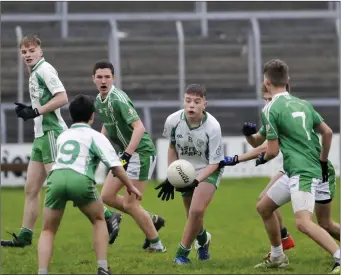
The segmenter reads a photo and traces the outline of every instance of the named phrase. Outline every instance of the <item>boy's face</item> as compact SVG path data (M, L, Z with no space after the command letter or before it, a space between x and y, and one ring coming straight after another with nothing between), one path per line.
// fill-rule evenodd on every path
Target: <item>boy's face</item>
M93 75L93 80L98 90L101 94L106 95L112 87L114 78L110 69L109 68L106 68L102 69L97 69L95 75Z
M32 67L37 64L37 63L42 57L42 50L40 46L32 45L23 45L20 49L21 56L23 57L25 64Z
M206 107L207 103L205 99L205 98L195 94L189 94L185 93L184 100L184 106L186 117L191 118L199 117L202 114Z

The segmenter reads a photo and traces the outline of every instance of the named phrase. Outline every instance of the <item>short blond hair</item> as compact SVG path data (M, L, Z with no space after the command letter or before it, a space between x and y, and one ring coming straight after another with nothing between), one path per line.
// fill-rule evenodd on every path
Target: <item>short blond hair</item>
M41 46L41 42L40 38L36 35L27 35L29 36L25 36L20 42L19 47L20 48L23 46L27 47L32 46Z

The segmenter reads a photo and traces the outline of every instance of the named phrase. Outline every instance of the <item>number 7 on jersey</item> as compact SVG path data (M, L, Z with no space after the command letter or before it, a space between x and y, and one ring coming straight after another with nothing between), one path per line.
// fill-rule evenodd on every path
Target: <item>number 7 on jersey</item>
M307 139L310 140L311 140L310 134L309 133L306 128L306 116L304 112L293 112L292 114L293 118L296 118L301 117L302 119L302 124L303 128L305 131L307 135Z

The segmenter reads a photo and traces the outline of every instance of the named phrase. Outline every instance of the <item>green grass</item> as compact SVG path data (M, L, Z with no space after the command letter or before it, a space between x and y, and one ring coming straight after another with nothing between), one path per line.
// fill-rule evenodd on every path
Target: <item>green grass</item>
M174 201L164 202L156 198L157 192L153 189L154 183L150 184L145 193L142 204L147 210L167 218L166 227L160 231L160 236L168 251L163 254L150 254L143 251L141 247L145 237L130 217L125 215L121 224L120 235L113 246L109 248L109 263L114 273L119 274L125 273L136 274L156 273L161 274L190 273L212 274L217 273L231 274L264 273L321 274L329 272L333 262L329 254L321 249L311 240L296 229L290 203L282 208L285 224L296 242L296 247L286 253L290 260L290 266L285 270L256 270L251 267L260 261L268 251L270 246L261 220L255 209L256 202L259 194L268 181L265 177L255 179L232 179L223 181L207 211L205 219L205 226L212 235L211 252L211 260L206 262L197 262L195 251L191 251L190 258L193 264L185 266L176 266L172 263L177 246L181 239L185 223L185 214L180 196L177 193ZM50 267L50 273L87 274L95 272L97 268L92 243L92 228L86 218L75 208L69 203L59 231L56 236L54 253ZM37 272L37 243L42 223L41 217L37 222L33 245L24 249L2 248L1 266L3 274L32 274ZM17 232L21 223L24 199L24 193L22 189L1 189L2 206L2 238L10 237L5 231ZM333 219L339 223L340 212L339 180L333 204Z

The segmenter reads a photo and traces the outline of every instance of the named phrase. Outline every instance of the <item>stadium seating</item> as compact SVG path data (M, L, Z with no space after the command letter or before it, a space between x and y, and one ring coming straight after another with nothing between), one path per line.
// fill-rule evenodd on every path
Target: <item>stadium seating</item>
M282 20L260 21L263 61L278 57L286 61L290 67L293 94L309 99L319 97L338 98L338 78L337 39L334 20L317 20ZM209 99L255 98L255 88L248 85L247 35L251 24L246 21L209 21L209 38L200 38L200 22L183 22L186 41L186 83L202 83L206 85ZM126 33L127 37L121 40L122 88L135 100L160 100L169 99L174 100L178 98L178 44L174 22L118 22L119 31ZM69 39L60 40L60 24L56 22L45 23L20 23L24 33L38 33L43 41L43 47L45 58L56 67L70 97L80 93L96 95L96 90L91 80L92 66L98 59L108 59L108 37L110 28L107 22L98 23L74 22L69 23ZM16 97L17 52L14 29L17 23L2 23L1 27L2 39L2 49L1 60L3 68L1 75L2 102L14 102ZM327 3L316 2L208 2L208 11L303 10L327 10ZM207 108L220 120L224 135L238 135L240 126L245 120L253 120L257 115L257 108ZM127 2L96 2L96 6L91 2L69 2L69 12L132 12L132 5ZM138 2L134 3L134 12L194 11L194 2ZM19 12L36 13L53 13L56 5L52 2L21 2ZM157 138L161 135L164 121L168 114L177 108L165 108L152 111L153 137ZM339 132L339 122L336 107L318 108L335 132ZM13 113L7 112L8 142L15 142L16 119ZM5 1L2 5L2 13L19 13L18 5ZM32 127L25 125L25 140L32 141ZM25 86L26 92L28 74L25 72ZM27 92L24 99L29 100Z

